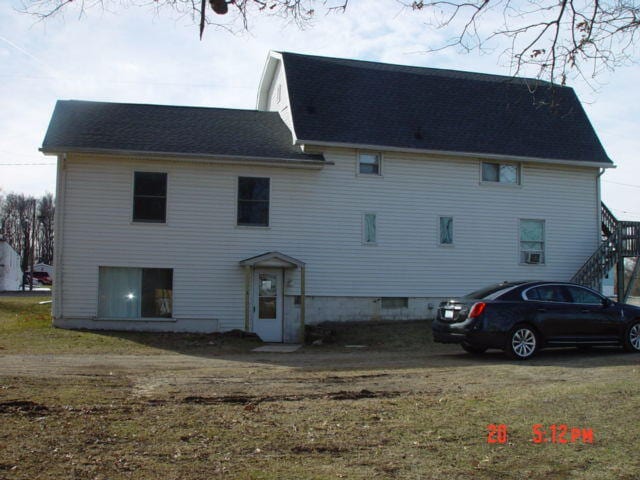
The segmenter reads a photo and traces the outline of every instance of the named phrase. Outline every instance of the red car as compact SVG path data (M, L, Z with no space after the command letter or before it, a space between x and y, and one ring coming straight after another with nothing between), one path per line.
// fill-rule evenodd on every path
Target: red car
M37 272L33 272L33 276L34 284L38 283L44 285L51 285L52 283L52 279L48 273L49 272L39 271L35 271ZM27 282L28 284L29 273L27 273Z

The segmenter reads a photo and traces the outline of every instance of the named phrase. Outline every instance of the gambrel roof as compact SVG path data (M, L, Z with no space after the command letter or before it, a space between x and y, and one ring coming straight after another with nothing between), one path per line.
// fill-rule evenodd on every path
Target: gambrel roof
M282 52L281 56L286 77L295 134L299 144L363 146L409 150L458 153L601 163L605 166L612 165L573 89L536 80L465 72L304 55Z

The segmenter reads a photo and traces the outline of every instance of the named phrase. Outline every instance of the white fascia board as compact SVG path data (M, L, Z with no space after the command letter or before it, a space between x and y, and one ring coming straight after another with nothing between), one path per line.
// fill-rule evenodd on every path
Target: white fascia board
M269 89L273 81L278 62L282 62L282 55L278 52L270 51L264 66L259 85L257 98L256 109L260 111L265 111L268 100Z
M333 142L309 141L297 139L295 144L300 145L304 152L310 151L321 150L313 147L351 148L356 149L417 154L424 154L436 156L442 156L464 158L484 159L489 160L519 162L548 164L574 166L583 167L610 168L617 168L616 164L605 164L598 162L578 161L519 156L470 152L462 152L424 149L413 149L387 146Z
M289 159L285 158L224 155L207 155L180 153L139 151L106 149L89 149L59 148L61 149L40 150L47 154L65 154L72 153L89 155L114 156L153 160L162 160L183 161L199 163L266 165L293 168L305 168L320 169L327 165L333 165L334 162L323 160L300 159L294 158Z

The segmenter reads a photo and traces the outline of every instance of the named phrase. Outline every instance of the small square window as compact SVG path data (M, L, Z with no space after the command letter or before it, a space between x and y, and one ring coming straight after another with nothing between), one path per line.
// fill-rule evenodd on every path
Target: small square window
M453 245L453 217L439 217L439 241L441 245Z
M375 244L377 236L376 214L368 213L363 215L363 243L368 244Z
M381 169L381 153L368 153L362 152L358 154L358 170L360 174L380 175Z
M132 218L134 222L166 223L167 173L143 172L134 172L134 190L133 213Z
M504 163L482 162L482 182L493 182L507 184L520 184L520 168L518 164L512 163Z

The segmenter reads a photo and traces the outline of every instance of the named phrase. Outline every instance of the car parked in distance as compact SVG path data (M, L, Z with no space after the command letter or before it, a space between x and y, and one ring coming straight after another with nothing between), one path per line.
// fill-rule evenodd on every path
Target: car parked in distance
M37 271L32 273L33 277L33 285L52 285L52 280L48 272L42 271ZM30 284L30 277L31 273L27 272L25 276L26 279L25 284Z
M466 352L478 354L492 348L504 350L510 357L522 360L530 358L541 348L575 346L579 348L618 345L631 352L640 352L640 307L615 302L595 291L580 285L562 282L520 281L497 284L471 293L465 296L440 303L432 328L434 340L440 343L459 343Z

